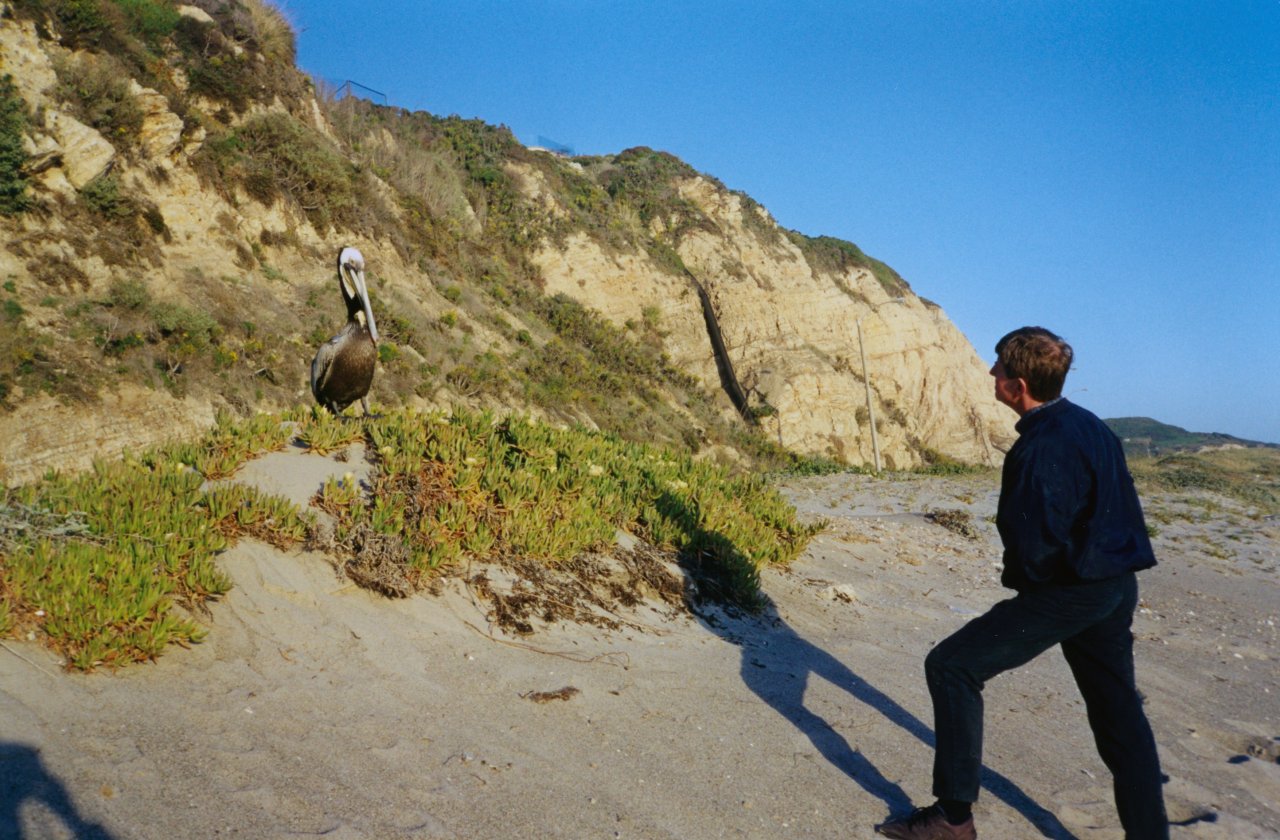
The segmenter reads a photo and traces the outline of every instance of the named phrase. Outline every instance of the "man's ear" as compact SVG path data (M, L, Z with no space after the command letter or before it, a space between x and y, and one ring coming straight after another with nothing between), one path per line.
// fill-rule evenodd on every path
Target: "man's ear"
M1027 411L1042 404L1042 401L1037 399L1031 395L1028 383L1024 378L1017 378L1014 382L1016 383L1016 387L1013 401L1019 405L1021 411Z

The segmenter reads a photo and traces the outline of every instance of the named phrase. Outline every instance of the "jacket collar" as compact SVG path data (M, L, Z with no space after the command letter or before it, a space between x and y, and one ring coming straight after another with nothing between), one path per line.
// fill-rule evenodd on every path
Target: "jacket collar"
M1015 425L1015 430L1020 434L1024 434L1048 418L1059 414L1072 404L1064 397L1059 397L1034 408L1023 415Z

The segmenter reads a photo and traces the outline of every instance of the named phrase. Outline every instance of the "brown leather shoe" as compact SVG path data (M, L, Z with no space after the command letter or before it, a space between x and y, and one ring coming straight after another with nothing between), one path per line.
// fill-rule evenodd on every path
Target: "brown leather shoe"
M960 825L953 825L948 822L941 808L936 804L925 808L917 808L910 814L904 817L891 820L876 827L876 831L884 836L898 840L976 840L977 835L974 821L972 817Z

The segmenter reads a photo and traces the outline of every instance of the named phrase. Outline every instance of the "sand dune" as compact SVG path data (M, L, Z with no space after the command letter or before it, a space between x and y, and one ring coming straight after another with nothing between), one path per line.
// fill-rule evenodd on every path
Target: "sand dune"
M8 640L0 652L0 837L186 838L323 836L333 838L692 838L873 837L872 825L912 801L928 801L932 725L921 660L932 644L1000 598L995 529L983 518L994 510L995 478L873 480L854 475L790 481L784 490L805 517L825 517L831 524L792 567L762 576L771 605L763 616L677 615L660 603L629 610L621 631L562 624L519 638L490 627L481 601L458 579L440 593L391 602L339 578L329 558L244 541L220 558L236 586L207 618L209 638L190 650L172 650L156 664L91 675L65 674L45 649ZM1139 676L1170 780L1166 789L1176 838L1280 837L1279 536L1274 522L1220 517L1163 524L1156 544L1163 564L1143 575L1143 609L1137 621ZM1073 683L1062 658L1052 653L987 687L987 776L977 814L983 838L1120 838L1107 775L1095 753ZM252 463L237 477L304 502L327 475L358 469L359 452L344 461L286 452ZM924 516L935 509L966 510L978 536L969 539Z

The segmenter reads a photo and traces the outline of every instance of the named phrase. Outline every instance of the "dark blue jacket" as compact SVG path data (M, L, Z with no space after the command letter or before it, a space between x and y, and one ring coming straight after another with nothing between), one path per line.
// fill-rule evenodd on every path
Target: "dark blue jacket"
M1002 584L1015 590L1106 579L1156 565L1133 480L1127 467L1120 441L1097 416L1063 399L1023 416L1016 426L1020 436L1005 459L996 524L1005 548Z

